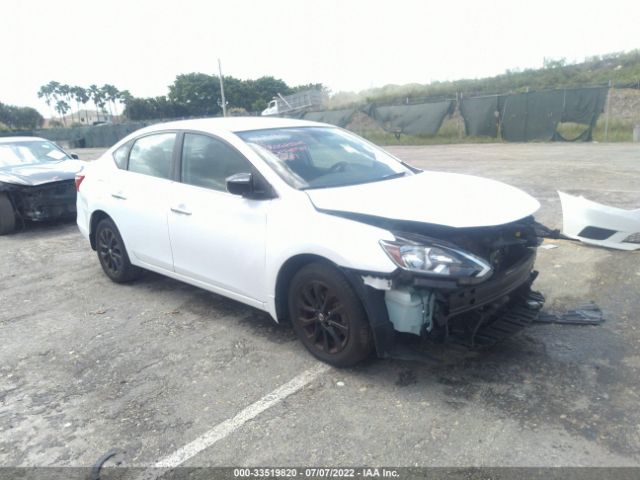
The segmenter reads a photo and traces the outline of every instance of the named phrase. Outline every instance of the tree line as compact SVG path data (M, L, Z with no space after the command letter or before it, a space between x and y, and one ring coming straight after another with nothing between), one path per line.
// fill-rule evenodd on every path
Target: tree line
M126 99L124 114L129 120L140 120L188 117L215 116L222 114L222 108L219 76L202 73L179 74L169 88L168 95L148 98L131 97ZM286 95L309 89L326 89L321 83L291 87L282 80L269 76L264 76L257 79L242 80L231 76L224 76L223 80L227 110L232 113L241 114L251 113L257 114L267 107L268 102L278 95Z
M41 127L44 123L44 119L40 113L35 109L30 107L22 107L4 104L0 102L0 131L17 130L30 130Z
M168 95L144 98L132 96L128 90L120 90L109 83L99 87L95 84L88 87L66 85L56 81L51 81L38 90L38 97L43 99L51 111L51 118L55 118L54 111L58 116L57 124L68 127L65 116L71 111L71 124L82 123L80 116L81 106L86 110L86 104L91 103L99 114L117 114L118 105L124 106L123 115L130 120L148 120L221 115L222 111L219 76L202 73L179 74L169 88ZM259 113L266 107L269 101L279 94L286 95L308 89L327 89L321 84L310 84L291 87L282 80L268 75L257 79L242 80L231 76L223 76L227 110L233 113ZM86 118L83 124L89 124Z

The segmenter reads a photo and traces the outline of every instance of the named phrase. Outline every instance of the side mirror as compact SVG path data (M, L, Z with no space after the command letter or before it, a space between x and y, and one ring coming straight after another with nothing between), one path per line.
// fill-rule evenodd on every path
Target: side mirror
M78 160L79 158L79 156L77 154L73 153L71 153L70 156L73 160L74 159Z
M248 197L252 195L254 191L253 184L253 178L251 173L238 173L226 178L226 186L229 193L242 196L244 197Z

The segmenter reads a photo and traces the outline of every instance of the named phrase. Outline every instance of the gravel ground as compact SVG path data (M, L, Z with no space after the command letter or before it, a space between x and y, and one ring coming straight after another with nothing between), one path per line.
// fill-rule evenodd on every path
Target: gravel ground
M612 251L565 241L553 241L559 248L539 251L537 287L548 297L547 310L561 312L585 301L595 301L605 312L606 324L596 327L538 325L488 351L474 353L447 345L433 349L433 362L419 363L396 360L372 360L352 370L327 369L298 391L268 409L185 463L192 466L341 465L450 466L640 466L640 327L640 252ZM266 314L219 296L151 273L129 287L113 284L103 275L94 253L72 223L30 226L18 233L0 238L0 339L0 466L90 466L109 449L120 448L123 465L148 466L202 435L317 363L286 328L276 325ZM393 153L419 167L481 175L509 182L536 196L543 204L538 218L551 227L561 227L561 217L557 189L628 209L640 205L640 146L628 144L499 144L392 148ZM97 157L99 150L77 151L85 160Z

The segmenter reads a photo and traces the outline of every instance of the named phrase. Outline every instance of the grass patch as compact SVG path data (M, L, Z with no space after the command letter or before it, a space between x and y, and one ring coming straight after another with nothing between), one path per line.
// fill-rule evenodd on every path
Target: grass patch
M633 134L634 122L628 120L614 119L609 119L608 134L605 138L605 119L601 115L593 131L593 140L599 142L633 142Z
M632 121L617 119L610 119L608 127L608 134L605 134L606 121L601 115L592 133L593 140L599 142L631 142L633 138L633 131L634 125ZM566 122L558 125L558 131L565 139L572 139L578 137L585 129L585 125Z

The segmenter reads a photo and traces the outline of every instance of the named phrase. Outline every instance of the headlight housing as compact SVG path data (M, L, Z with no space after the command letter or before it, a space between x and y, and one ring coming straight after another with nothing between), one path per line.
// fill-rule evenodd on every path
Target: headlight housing
M402 269L436 277L454 279L464 278L481 281L490 277L492 273L492 268L490 264L481 258L469 253L443 244L435 240L425 239L419 243L402 237L396 237L396 241L387 241L381 240L380 244L392 261Z

